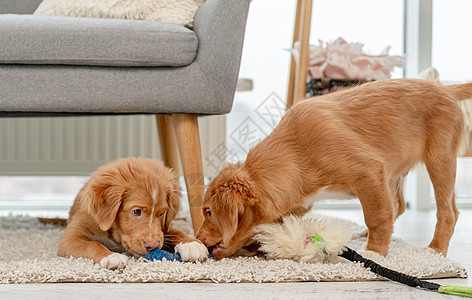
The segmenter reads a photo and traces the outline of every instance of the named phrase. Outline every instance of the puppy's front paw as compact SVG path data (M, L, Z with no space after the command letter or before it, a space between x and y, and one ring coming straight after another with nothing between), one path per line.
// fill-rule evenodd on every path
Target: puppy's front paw
M358 252L361 256L367 259L369 259L375 261L379 261L382 257L381 255L376 252L368 250L362 250Z
M429 247L425 247L421 249L421 252L428 254L442 254L433 249Z
M181 253L180 254L183 262L189 262L200 261L205 259L209 256L208 249L201 242L197 241L192 241L194 242L185 243L181 243L175 246L175 252Z
M100 261L100 265L104 268L113 269L121 269L125 267L128 261L128 257L122 254L118 253L114 253L105 257Z

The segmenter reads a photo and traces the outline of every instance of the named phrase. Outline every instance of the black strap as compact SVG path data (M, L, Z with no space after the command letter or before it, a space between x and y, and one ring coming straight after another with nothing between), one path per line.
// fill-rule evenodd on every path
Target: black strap
M439 284L432 283L427 281L421 280L419 278L401 273L384 267L378 264L371 260L367 259L363 257L355 251L349 248L347 248L340 256L349 260L353 262L359 262L363 263L365 268L370 268L371 271L388 279L401 283L405 284L412 287L419 287L427 289L437 291L440 286Z

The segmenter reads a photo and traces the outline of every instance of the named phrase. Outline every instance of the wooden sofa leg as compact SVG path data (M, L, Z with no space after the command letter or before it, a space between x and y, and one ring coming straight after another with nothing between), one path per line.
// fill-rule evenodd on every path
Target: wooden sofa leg
M193 227L196 235L197 233L203 223L203 215L201 210L203 202L204 190L204 186L203 171L201 149L197 115L195 114L172 114L182 166L182 167L188 194L189 204Z
M180 173L180 167L176 137L174 128L174 124L173 119L171 115L156 115L156 119L159 136L160 146L164 164L168 167L172 168L177 175L181 174Z

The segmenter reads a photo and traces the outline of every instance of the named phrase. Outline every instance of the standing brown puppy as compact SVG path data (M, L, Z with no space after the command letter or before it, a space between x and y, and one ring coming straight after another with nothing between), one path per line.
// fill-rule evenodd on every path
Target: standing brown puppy
M143 256L157 248L170 247L164 250L180 252L183 261L205 260L208 255L207 248L199 241L187 234L174 229L171 222L179 211L180 199L180 189L177 177L170 168L166 168L162 163L149 159L125 158L103 166L97 170L79 192L71 209L67 227L64 235L59 244L58 255L65 257L82 257L92 259L103 267L111 269L125 267L129 257L121 253L126 252L135 256Z
M445 255L459 214L455 202L454 188L456 171L456 155L464 130L464 116L456 101L472 97L472 83L461 85L446 86L422 80L399 79L373 82L342 91L302 101L287 112L273 132L265 139L249 151L245 162L227 165L211 182L206 193L203 207L204 223L197 236L207 246L213 248L212 254L215 259L230 256L239 249L252 243L253 228L258 224L276 221L286 214L302 214L309 210L316 199L323 198L325 193L337 193L360 198L368 231L368 241L365 249L384 255L388 254L389 245L395 219L405 210L402 188L404 176L419 162L425 163L434 187L437 206L437 223L435 233L429 247Z

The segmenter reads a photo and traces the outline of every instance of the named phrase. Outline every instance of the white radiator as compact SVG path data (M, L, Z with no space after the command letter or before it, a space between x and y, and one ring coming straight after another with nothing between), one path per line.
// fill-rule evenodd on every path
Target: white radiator
M119 158L134 156L161 159L161 154L154 115L133 115L128 116L66 117L40 118L12 118L0 119L0 175L88 175L101 165ZM215 175L214 158L215 154L225 150L226 122L225 116L199 117L199 123L205 176L211 177Z

